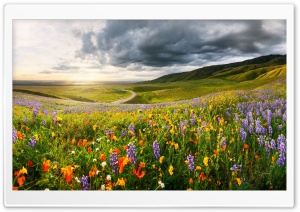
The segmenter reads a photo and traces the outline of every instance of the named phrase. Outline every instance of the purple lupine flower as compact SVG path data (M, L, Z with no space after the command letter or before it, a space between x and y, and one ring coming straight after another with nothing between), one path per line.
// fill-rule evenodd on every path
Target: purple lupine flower
M248 119L246 118L247 119L242 119L242 125L245 130L248 126Z
M51 115L53 119L57 117L57 114L55 110L51 113L53 114Z
M153 148L154 154L157 160L160 156L160 150L159 143L156 141L154 141L153 144Z
M252 112L248 112L247 114L248 120L249 118L250 123L254 123L254 120L252 116Z
M271 110L268 109L267 112L267 118L268 126L271 126L272 117L272 113Z
M269 126L268 128L268 132L271 137L272 134L272 126Z
M190 171L193 171L194 169L194 156L193 156L189 154L187 157L188 163L188 167Z
M286 112L286 110L282 116L282 120L285 121L286 121L287 117Z
M33 118L36 117L36 116L38 113L39 108L37 107L35 107L32 115Z
M45 109L42 111L46 118L48 117L48 112L49 114L48 109Z
M242 141L245 142L247 137L247 134L244 130L244 128L240 128L240 136Z
M88 176L85 176L83 175L80 181L80 182L82 185L82 190L89 190L89 186L90 186L88 182Z
M259 146L261 147L263 144L264 143L264 139L262 135L260 135L258 139Z
M239 118L237 113L235 113L235 118L233 119L237 122L239 122Z
M194 126L197 120L198 119L194 118L190 120L191 124L191 126Z
M238 167L235 163L232 168L231 166L231 169L229 169L233 171L237 171L241 172L242 170L242 164L239 164Z
M221 140L221 146L224 147L227 145L226 142L226 138L224 136Z
M266 140L265 145L265 147L267 155L271 154L270 153L270 144L269 140Z
M236 171L237 169L237 167L235 163L232 168L231 166L231 169L229 170Z
M136 150L134 144L130 143L128 145L128 149L126 150L127 154L127 158L131 159L132 164L134 164L135 166L136 162Z
M276 149L276 144L273 138L270 143L270 148L272 149Z
M261 126L260 123L261 123L259 118L257 118L256 123L256 128L255 126L256 132L256 133L260 133Z
M281 130L283 127L283 125L278 125L277 130Z
M32 139L31 137L29 143L28 141L28 146L33 147L37 146L36 145L36 139L33 135Z
M14 144L17 138L17 130L13 129L12 132L12 140Z
M248 130L249 134L253 134L253 125L251 123L248 128Z
M126 130L122 129L121 136L124 137L127 135Z
M286 158L285 159L286 151L286 140L284 135L282 134L280 135L279 136L277 140L277 145L279 153L279 158L277 164L279 166L284 166L284 165Z
M110 154L110 160L109 160L111 168L112 168L112 173L117 173L118 163L117 154L114 152Z
M189 112L187 108L185 108L185 113L188 114L189 114Z
M282 115L281 109L276 109L275 112L276 116L277 116L281 117Z
M130 136L135 136L135 130L134 125L135 124L131 123L128 128Z
M41 125L46 126L46 121L44 119L41 123Z
M180 131L181 135L184 135L185 133L185 126L182 122L181 120L179 124L180 126Z

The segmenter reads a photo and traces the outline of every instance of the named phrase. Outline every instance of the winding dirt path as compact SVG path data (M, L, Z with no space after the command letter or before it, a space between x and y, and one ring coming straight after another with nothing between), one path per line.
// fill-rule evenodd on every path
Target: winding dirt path
M128 90L123 90L121 91L126 91L131 93L131 96L125 99L121 99L113 102L110 103L112 104L121 104L126 102L132 99L136 96L136 93L132 91Z

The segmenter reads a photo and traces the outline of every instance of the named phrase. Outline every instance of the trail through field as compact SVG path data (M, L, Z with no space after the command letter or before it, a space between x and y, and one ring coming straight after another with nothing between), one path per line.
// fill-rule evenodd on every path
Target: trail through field
M132 91L128 90L123 90L121 91L126 91L131 93L131 96L127 98L118 100L113 102L110 103L112 104L121 104L126 102L132 99L136 96L136 93Z

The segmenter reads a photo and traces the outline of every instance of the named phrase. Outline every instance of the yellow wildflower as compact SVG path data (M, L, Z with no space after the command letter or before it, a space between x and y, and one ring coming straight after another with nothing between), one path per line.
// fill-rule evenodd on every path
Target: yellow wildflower
M116 186L126 187L125 186L125 182L123 178L119 179L118 177L118 180L115 185Z
M173 175L173 171L174 169L172 165L170 165L169 170L168 170L170 175Z
M162 155L159 159L159 163L161 163L162 164L165 157L163 156Z
M175 149L177 150L179 146L178 143L175 143L174 146Z
M235 178L239 186L243 183L242 182L240 178Z
M27 171L27 169L23 166L21 170L20 168L19 175L24 174L28 174Z
M201 170L201 166L196 166L196 169L194 170Z
M208 163L209 157L204 157L203 162L205 166L208 166Z

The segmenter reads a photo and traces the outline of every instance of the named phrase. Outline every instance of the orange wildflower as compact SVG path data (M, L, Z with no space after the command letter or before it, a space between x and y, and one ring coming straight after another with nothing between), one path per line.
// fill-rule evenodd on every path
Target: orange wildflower
M105 161L105 155L103 154L101 154L99 158L100 158L101 161Z
M206 178L204 171L203 173L202 171L198 178L198 182L202 181L200 180L204 181Z
M18 139L21 140L23 139L23 136L21 132L19 131L18 130L17 135Z
M126 151L128 148L128 146L126 145L122 147L124 148L123 149Z
M87 149L88 153L89 153L93 152L92 151L91 147L88 147L88 151Z
M189 180L189 184L193 184L193 179L191 177Z
M85 147L86 147L87 141L87 139L84 139L83 142L82 146L83 145Z
M141 171L141 169L145 167L145 163L142 162L141 161L137 170L135 169L133 169L133 173L137 178L142 179L140 178L144 177L145 173L145 171Z
M120 175L123 171L126 164L127 166L127 164L130 160L126 157L122 157L118 160L119 170Z
M272 156L272 164L274 164L274 163L276 159L276 158Z
M244 145L244 149L249 149L249 145L245 144Z
M144 146L144 141L142 140L140 140L139 144L140 146Z
M114 151L117 155L121 152L120 151L117 147Z
M256 154L255 159L259 159L260 157L261 156L257 155Z
M218 150L213 150L214 154L218 155L216 154L218 154Z
M95 176L95 172L91 171L89 171L89 177L91 178Z
M12 190L18 190L18 187L12 186Z
M45 161L42 163L43 167L43 171L46 172L48 171L50 164L50 160L46 160L48 161Z
M73 173L72 165L71 167L70 165L65 168L61 168L61 174L62 172L64 176L63 176L66 180L67 183L71 182Z
M17 181L20 187L21 186L23 185L25 180L25 176L23 175L19 177L18 177Z
M73 145L74 145L76 141L74 137L71 142L72 144Z
M77 144L77 145L79 148L82 144L82 140L80 139Z

